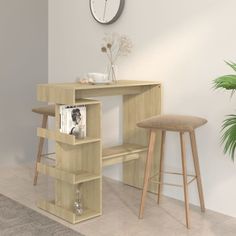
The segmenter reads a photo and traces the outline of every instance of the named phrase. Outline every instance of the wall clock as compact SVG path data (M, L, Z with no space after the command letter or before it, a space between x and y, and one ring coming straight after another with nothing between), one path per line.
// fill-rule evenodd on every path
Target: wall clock
M110 24L116 21L120 16L123 10L125 2L125 0L90 0L90 8L92 15L96 21L102 24Z

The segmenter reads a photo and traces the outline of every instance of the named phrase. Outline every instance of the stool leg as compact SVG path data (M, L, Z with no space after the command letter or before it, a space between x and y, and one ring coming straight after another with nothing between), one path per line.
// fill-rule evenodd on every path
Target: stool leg
M190 225L189 222L189 204L188 187L187 178L186 161L186 154L184 138L184 133L182 132L180 132L180 138L181 148L182 166L183 177L184 193L185 203L185 207L186 225L188 229Z
M148 188L150 174L151 170L151 166L153 157L153 154L156 137L156 132L153 130L151 130L150 133L149 145L148 150L146 162L145 172L144 177L144 181L142 195L140 207L139 218L143 218L143 214L145 201Z
M194 164L195 171L196 175L197 184L199 197L201 209L202 212L205 212L205 206L204 201L203 190L202 186L200 170L199 163L197 148L196 141L195 132L193 131L189 133L190 135L191 145L192 153Z
M163 173L163 163L164 153L165 139L166 135L166 131L162 131L161 140L161 151L160 156L159 171L159 178L158 182L160 183L158 185L157 200L158 205L160 202L161 189L162 185L161 184L163 175L162 171Z
M41 157L44 143L44 138L40 137L38 147L37 160L36 158L35 168L34 183L32 184L36 185L37 183L38 173L37 168L37 164L41 161ZM43 115L42 126L40 127L45 128L47 127L47 125L48 115Z

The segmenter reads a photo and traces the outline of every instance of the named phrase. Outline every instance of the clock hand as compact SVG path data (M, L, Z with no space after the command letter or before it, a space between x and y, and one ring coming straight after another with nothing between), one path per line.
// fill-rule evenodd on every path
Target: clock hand
M104 12L103 17L103 21L105 21L105 17L107 4L107 0L105 0Z

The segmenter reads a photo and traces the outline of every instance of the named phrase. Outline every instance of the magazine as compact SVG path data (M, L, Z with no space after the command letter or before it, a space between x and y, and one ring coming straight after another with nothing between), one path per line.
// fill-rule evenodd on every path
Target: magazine
M61 105L60 108L61 123L60 132L76 136L76 138L85 138L86 136L86 106L82 106L74 105L76 106Z

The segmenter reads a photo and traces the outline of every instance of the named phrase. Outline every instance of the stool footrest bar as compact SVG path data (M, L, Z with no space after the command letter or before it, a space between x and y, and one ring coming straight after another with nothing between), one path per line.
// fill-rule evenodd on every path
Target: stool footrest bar
M194 176L187 184L189 184L193 182L197 177L198 176Z
M53 153L46 153L39 156L43 157L46 157L51 155L55 155L55 152L51 152Z
M164 174L173 175L178 175L183 176L183 174L181 173L176 172L162 171L164 172L160 172L160 173ZM157 173L151 176L150 179L152 179L157 176L159 176L159 172L158 171ZM192 177L196 178L196 175L192 174L187 174L188 177Z
M172 186L179 187L183 187L183 185L177 184L168 183L162 182L157 181L152 179L154 177L150 178L150 181L153 183L164 185ZM193 182L197 177L195 176L186 184L189 184Z
M161 182L153 180L150 181L157 184L172 186L179 187L183 187L183 185L176 184Z

